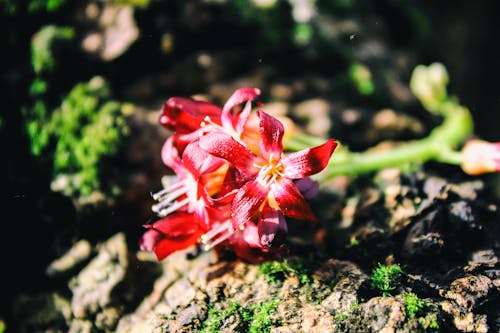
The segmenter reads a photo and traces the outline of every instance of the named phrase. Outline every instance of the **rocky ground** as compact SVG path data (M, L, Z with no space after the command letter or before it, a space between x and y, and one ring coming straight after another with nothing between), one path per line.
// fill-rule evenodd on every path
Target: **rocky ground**
M288 254L284 261L256 265L239 261L227 252L203 252L196 247L177 253L160 262L137 248L143 224L154 220L149 193L159 190L161 177L169 172L161 162L160 150L169 133L158 125L159 110L168 97L198 94L220 106L236 88L251 86L261 88L263 108L270 113L288 116L305 131L318 137L338 139L353 151L376 149L381 153L400 142L424 137L441 120L422 110L407 85L412 68L425 60L443 60L452 70L453 92L467 93L463 102L473 110L479 130L491 129L486 139L497 141L494 110L498 110L497 51L489 49L498 30L495 13L488 5L463 1L457 6L436 5L431 13L439 28L429 28L421 12L389 0L375 11L318 15L317 28L327 35L307 47L292 46L272 23L281 21L258 16L251 27L230 22L234 15L216 6L220 1L152 1L149 10L97 1L81 1L57 14L29 17L25 24L14 16L7 20L9 41L25 41L22 51L11 52L2 90L20 100L32 80L29 41L42 22L76 26L77 36L69 52L63 52L56 76L48 78L57 101L75 80L87 81L93 74L110 81L117 100L130 103L127 116L130 133L125 155L112 167L124 190L119 200L96 192L88 197L70 198L50 190L51 174L37 169L26 141L19 139L22 127L19 109L27 103L23 100L11 104L19 126L6 141L6 155L23 155L5 164L15 179L9 180L1 201L7 203L0 243L3 282L0 286L0 333L207 332L500 332L500 236L500 178L496 175L468 177L459 168L430 163L401 170L389 169L355 178L338 177L325 183L311 205L320 222L289 221ZM368 65L376 89L373 96L362 95L347 77L347 67L356 62ZM376 275L392 267L387 282Z
M495 177L467 178L453 168L431 165L425 168L407 172L390 169L355 179L338 177L324 185L319 195L310 203L321 221L315 224L290 220L289 255L284 262L255 265L236 260L230 253L201 252L197 247L177 253L158 263L152 254L138 251L135 237L140 236L139 223L127 229L121 223L95 238L89 233L73 234L73 243L44 269L45 286L36 290L21 291L13 296L11 317L7 317L7 332L220 332L492 332L500 330L499 302L500 274L498 257L499 239L499 205L490 185ZM151 157L156 156L167 133L155 125L157 112L142 109L134 113L130 120L134 135L130 149L140 172L133 176L131 189L122 203L99 206L118 222L128 210L121 208L133 204L142 215L149 216L148 186L154 187L164 169ZM386 290L374 284L373 272L380 265L399 265L401 271ZM284 108L297 117L301 115L301 105L332 107L327 100L308 100L298 105L270 104L266 108ZM400 116L388 115L394 121L381 123L397 132L423 129L417 121L401 122ZM370 124L376 123L377 115L367 121L357 109L351 112ZM364 133L373 140L381 140L376 131ZM89 203L81 202L75 205L81 212ZM344 126L348 126L353 119L344 115Z

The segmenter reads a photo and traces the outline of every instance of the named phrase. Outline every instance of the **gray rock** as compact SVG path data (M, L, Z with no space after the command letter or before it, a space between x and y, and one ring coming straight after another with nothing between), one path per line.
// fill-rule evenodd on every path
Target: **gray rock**
M129 263L128 256L128 252L124 235L119 233L101 245L98 255L75 277L69 282L69 287L73 293L73 298L71 302L71 307L73 314L76 318L85 319L96 315L104 311L108 311L108 314L102 314L97 318L100 326L104 325L108 328L113 328L116 324L117 318L111 320L110 317L115 317L120 315L121 311L117 309L113 310L108 309L115 304L121 304L127 297L127 293L117 293L119 287L126 278ZM107 320L111 326L106 326Z

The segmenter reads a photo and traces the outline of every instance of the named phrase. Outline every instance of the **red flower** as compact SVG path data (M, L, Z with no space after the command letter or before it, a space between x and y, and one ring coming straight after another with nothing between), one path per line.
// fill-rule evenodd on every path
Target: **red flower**
M154 252L159 260L178 250L184 249L201 241L205 249L229 247L239 257L252 262L278 258L284 251L282 244L287 231L286 217L316 220L305 199L314 196L318 189L318 184L308 177L325 168L336 146L335 140L329 140L323 145L284 156L282 142L285 129L281 122L268 114L258 111L256 117L251 112L251 103L261 92L256 88L243 88L237 90L228 100L222 109L208 102L176 97L169 99L163 107L160 123L174 132L164 144L161 154L163 162L175 172L175 181L153 195L158 202L152 208L162 219L146 226L147 230L140 240L141 249Z
M207 229L209 225L210 214L216 214L210 212L213 200L210 195L220 192L227 168L225 165L225 161L209 154L199 147L198 141L194 141L187 146L183 152L182 159L177 157L175 147L172 147L166 152L162 156L167 165L173 169L177 176L177 181L158 192L153 195L153 199L160 201L151 208L162 217L177 211L183 211L194 214ZM166 143L173 143L170 139Z
M248 221L254 219L261 210L264 202L272 208L280 210L283 215L295 218L312 220L316 219L293 180L303 178L319 172L325 168L336 146L336 142L332 139L322 145L283 156L282 138L284 131L283 125L275 118L261 111L257 111L260 121L260 130L262 138L261 147L261 156L257 156L245 146L225 133L219 132L208 133L200 139L200 147L213 155L224 159L228 161L247 177L247 181L237 193L232 204L232 220L234 229L238 229Z

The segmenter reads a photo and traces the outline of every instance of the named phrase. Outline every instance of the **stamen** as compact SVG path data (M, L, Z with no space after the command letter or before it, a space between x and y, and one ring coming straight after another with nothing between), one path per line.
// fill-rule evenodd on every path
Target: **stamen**
M204 245L203 244L203 248L206 252L229 238L235 231L230 221L226 221L226 222L213 229L201 236L201 241Z
M184 180L173 183L172 185L171 185L157 192L152 195L153 199L158 201L159 200L166 194L169 192L173 191L180 187L185 185L186 181L187 180Z
M185 187L182 187L178 189L161 198L163 200L157 204L152 206L152 210L155 212L159 211L165 207L170 206L173 201L182 195L188 193L189 189Z
M214 127L223 131L225 131L224 127L214 122L210 117L211 116L206 116L203 121L201 127L206 127L204 126L210 125Z
M246 146L246 144L241 138L241 133L238 133L233 127L229 128L227 128L212 121L210 117L206 116L203 121L201 127L206 127L209 125L216 129L217 129L229 135L234 139L240 143ZM206 130L206 132L204 133L206 133L210 130Z
M173 204L167 208L160 211L158 213L159 216L163 217L173 212L189 203L190 198L186 198L183 200L174 202L174 204Z
M254 166L260 169L256 180L264 186L268 186L277 181L279 178L284 176L283 169L283 165L281 161L276 162L271 156L268 164L254 164Z

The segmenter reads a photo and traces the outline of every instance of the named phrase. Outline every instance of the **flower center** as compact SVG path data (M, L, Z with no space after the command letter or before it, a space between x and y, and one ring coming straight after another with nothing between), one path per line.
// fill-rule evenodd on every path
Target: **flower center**
M256 163L255 165L259 170L256 180L264 186L268 186L275 182L283 176L284 176L284 166L280 158L275 158L272 154L268 160L261 163Z

